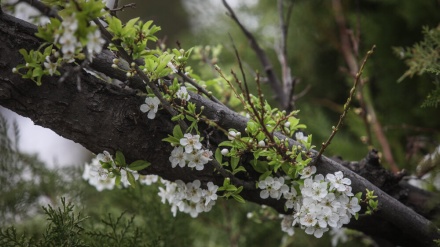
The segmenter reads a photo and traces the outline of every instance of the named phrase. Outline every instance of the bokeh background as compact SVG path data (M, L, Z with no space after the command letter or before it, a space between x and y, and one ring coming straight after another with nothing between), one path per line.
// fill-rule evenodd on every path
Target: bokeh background
M99 192L80 179L84 163L89 161L92 154L79 145L64 139L49 130L36 126L28 119L22 118L6 109L0 108L4 117L3 130L7 128L9 141L11 157L1 170L2 186L0 193L0 226L16 225L31 234L37 234L42 230L36 227L44 217L39 206L48 204L58 205L60 196L66 196L93 219L90 224L100 228L100 217L108 213L116 217L126 211L122 219L128 220L132 215L136 216L134 224L144 231L142 243L165 246L295 246L331 246L331 237L327 235L318 240L303 234L299 228L292 238L281 232L277 214L270 210L249 203L242 205L228 201L219 201L215 210L194 220L188 216L180 214L173 219L168 206L160 203L155 186ZM422 27L435 28L440 24L440 1L385 0L349 1L340 0L347 27L360 37L358 51L355 57L359 62L372 46L377 45L374 54L368 62L364 73L366 81L363 90L364 99L374 107L377 121L382 127L382 135L388 143L393 162L383 157L382 162L385 167L400 170L404 169L415 175L418 165L425 156L433 153L439 144L440 130L440 112L438 107L421 107L422 103L431 90L435 88L435 76L428 74L418 75L398 81L408 68L399 54L400 47L409 47L423 39ZM340 33L337 25L334 4L340 1L308 0L294 0L287 41L288 61L293 74L299 81L295 89L296 93L305 92L296 102L296 108L300 110L299 117L308 127L306 132L313 135L314 142L317 146L329 136L332 126L336 124L354 80L347 72L347 65L341 50ZM238 69L232 46L232 41L238 50L249 78L253 78L255 70L264 71L247 40L234 22L226 14L226 10L220 0L141 0L137 1L121 1L121 5L136 2L136 8L128 8L119 14L124 21L139 15L143 21L151 20L162 29L158 36L169 48L180 46L186 49L196 45L207 51L207 59L196 59L190 64L206 80L218 77L211 67L211 62L215 62L225 71ZM275 1L247 0L228 0L242 22L256 37L271 59L277 72L281 71L275 50L280 41L279 15ZM373 146L381 152L384 148L373 128L373 123L364 121L359 113L361 106L359 101L355 100L344 125L326 152L330 156L338 156L345 160L361 160ZM372 240L359 233L349 232L350 241L341 246L372 246ZM275 107L278 103L268 85L264 83L263 87L266 97ZM366 143L367 129L371 130L370 143ZM436 169L432 169L431 179L435 177ZM222 51L213 55L212 50ZM9 179L15 174L17 180Z

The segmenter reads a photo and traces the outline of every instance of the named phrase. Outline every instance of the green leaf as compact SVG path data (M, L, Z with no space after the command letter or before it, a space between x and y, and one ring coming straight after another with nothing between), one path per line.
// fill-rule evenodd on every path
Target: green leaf
M116 155L115 159L116 165L119 166L125 167L126 165L125 157L124 156L122 152L121 151L117 151L115 157Z
M188 111L191 113L196 114L196 105L194 103L190 102L189 101L187 108L188 106Z
M359 202L360 200L361 202L362 192L359 192L355 194L355 197L358 198Z
M181 129L180 125L176 125L173 130L173 136L179 140L184 137L184 135Z
M41 67L37 67L33 70L32 75L32 77L38 77L42 75L43 73L43 69L42 71Z
M109 16L107 19L108 24L109 24L108 28L115 36L119 36L121 33L122 29L122 25L121 21L117 18L112 16Z
M139 171L144 169L150 166L152 164L144 160L137 160L133 162L127 167L130 169L135 171Z
M237 190L236 186L230 184L226 186L225 186L224 190L231 192L235 192Z
M223 156L221 153L221 151L218 147L215 152L215 156L214 156L216 161L221 164L222 164L222 160Z
M117 176L116 174L115 182L116 186L119 186L121 182L121 176L119 173Z
M245 203L246 202L243 197L239 196L241 195L232 194L231 196L237 201L240 203Z
M232 141L225 141L221 142L218 146L222 146L233 147L234 145L230 142Z
M234 156L235 157L231 157L231 166L232 170L235 170L240 160L240 157Z
M127 178L132 188L136 188L136 181L134 176L131 172L127 171L126 170Z
M20 49L19 52L24 58L26 62L29 62L30 58L29 60L29 55L27 51L27 50L24 49Z
M237 168L233 170L232 174L234 174L234 175L239 172L241 171L246 172L246 169L242 166L241 166L237 167Z
M170 136L161 140L164 141L168 142L172 144L180 145L180 139L178 139L172 136Z
M126 28L134 28L132 27L136 24L135 23L141 18L138 17L134 18L128 21L125 25Z
M256 123L252 121L248 121L247 126L247 132L251 135L253 136L257 134L259 128L257 123Z
M268 163L267 161L263 161L257 160L255 159L250 162L253 167L255 170L256 171L260 173L264 173L268 171L267 169L268 165Z
M174 121L183 120L184 119L184 115L183 114L179 114L177 115L172 117L171 120Z

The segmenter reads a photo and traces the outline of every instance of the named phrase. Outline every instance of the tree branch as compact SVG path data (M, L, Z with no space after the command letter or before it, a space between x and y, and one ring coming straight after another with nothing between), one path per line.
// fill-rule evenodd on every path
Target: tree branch
M83 71L78 72L82 87L81 91L77 91L76 82L68 78L63 83L58 83L58 77L45 77L41 87L29 80L22 79L20 75L12 73L12 68L24 60L18 52L19 48L36 49L42 42L33 36L36 31L35 27L5 14L0 14L0 104L22 115L30 118L37 124L51 129L64 137L79 143L93 152L97 153L106 150L113 152L120 149L124 154L128 162L139 159L145 159L153 164L141 173L157 174L168 180L177 180L192 181L198 178L203 183L210 181L220 185L224 178L215 171L213 166L206 166L203 171L170 167L168 160L172 147L161 140L172 132L174 124L170 120L170 115L165 111L159 111L155 119L150 121L138 108L143 102L144 98L136 95L133 91L108 84ZM323 174L341 171L351 180L354 191L374 190L378 196L380 210L372 216L362 217L357 221L353 220L348 226L387 240L396 245L409 246L423 246L432 245L434 239L440 238L437 228L429 221L392 197L365 179L333 160L323 156L318 161L318 171ZM199 108L204 107L203 114L225 129L233 128L244 133L247 119L227 108L197 94L191 94L191 99ZM242 191L242 195L246 200L274 207L279 213L284 213L284 201L260 199L259 190L249 188ZM117 70L111 70L111 60L108 53L104 52L98 56L90 66L94 69L105 73L111 77L117 77ZM247 182L257 181L259 174L246 174L239 178ZM227 137L220 133L209 141L214 146ZM290 145L299 145L294 140L290 140ZM281 140L287 137L277 134ZM315 158L318 152L312 151ZM200 126L206 129L210 126Z
M223 4L227 9L231 18L235 21L245 35L248 39L250 43L251 47L255 52L260 62L263 67L273 91L274 91L283 109L286 109L289 103L289 100L284 92L282 85L275 72L273 66L264 50L260 47L254 36L247 30L239 20L232 8L227 4L226 0L222 0Z

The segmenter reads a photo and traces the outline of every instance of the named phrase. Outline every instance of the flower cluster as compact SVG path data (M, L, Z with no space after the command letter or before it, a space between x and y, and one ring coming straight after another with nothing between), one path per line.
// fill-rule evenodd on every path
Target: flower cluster
M193 218L197 217L199 213L204 212L210 211L215 204L215 202L217 199L217 193L218 187L211 182L207 182L207 189L201 189L201 182L197 180L185 184L183 181L179 180L172 182L164 180L162 182L165 186L165 188L161 187L159 188L160 192L158 194L161 198L163 203L168 202L171 206L171 210L174 217L178 211L190 214Z
M197 170L204 170L204 165L208 163L212 158L212 151L203 149L201 144L199 135L193 135L188 133L183 136L180 140L180 146L176 146L171 153L169 160L174 169L178 164L181 167L185 167L186 165Z
M105 152L99 154L89 163L85 163L85 169L83 173L82 178L87 181L99 191L106 189L110 190L114 188L116 184L115 173L117 169L121 176L121 182L122 186L126 187L130 186L127 173L128 172L132 173L136 181L139 177L139 174L135 171L126 168L119 170L116 166L115 162L112 156L107 151L103 151ZM110 164L110 167L104 168L104 164Z
M99 191L106 189L111 190L115 187L115 178L109 174L108 170L104 169L99 161L109 160L107 161L113 161L111 155L106 151L104 151L104 154L100 154L93 159L90 163L85 163L85 169L83 173L82 178L87 181Z
M55 41L60 45L64 60L69 63L73 62L76 49L82 46L78 40L75 34L78 28L78 22L74 13L72 15L65 17L63 21L59 31L60 31L61 35L57 34L55 36Z
M59 33L55 34L55 42L60 45L63 56L63 60L69 63L73 62L75 53L77 49L83 47L82 43L80 42L75 34L79 26L78 21L75 14L73 14L64 18L61 27L60 25ZM92 60L94 54L100 53L104 44L105 44L105 40L101 36L101 32L97 29L93 30L93 28L90 29L87 35L87 48L88 56L89 60Z
M350 179L344 178L342 172L339 171L334 174L327 174L326 178L322 174L315 175L311 175L304 180L304 184L300 188L301 195L298 196L293 186L290 192L283 194L286 200L286 208L294 208L294 214L285 216L282 222L282 230L289 234L293 234L293 227L298 224L308 234L312 234L319 239L329 228L334 228L339 229L345 224L349 223L351 217L361 210L358 198L353 195L351 185Z

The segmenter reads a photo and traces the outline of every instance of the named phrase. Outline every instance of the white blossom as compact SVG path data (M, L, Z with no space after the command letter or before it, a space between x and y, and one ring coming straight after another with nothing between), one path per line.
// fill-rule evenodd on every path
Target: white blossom
M50 56L46 56L46 62L44 62L44 66L48 71L51 76L56 72L57 68L57 63L53 63L50 59Z
M109 189L110 190L114 188L115 184L115 178L109 176L108 170L102 168L100 161L100 156L96 156L90 163L87 164L86 162L84 171L82 177L84 180L88 181L90 185L94 186L98 191L101 191L105 189ZM104 157L103 154L102 157Z
M291 190L286 192L283 194L283 196L286 200L285 205L287 209L293 208L296 203L298 203L301 198L297 195L297 192L293 186L289 189Z
M132 173L136 181L139 177L139 173L138 175L137 171L133 171L129 169L123 169L119 172L121 172L121 184L125 187L129 187L130 185L130 181L129 183L127 172L128 172Z
M346 233L345 232L345 228L331 228L330 232L329 233L331 236L331 243L333 247L336 247L338 244L338 242L344 243L348 241L348 237Z
M282 231L287 233L289 236L293 236L294 232L293 221L294 221L294 217L291 215L285 215L282 220L281 223L281 229Z
M311 176L316 173L317 170L315 166L307 166L303 168L299 173L301 175L300 179L305 179Z
M304 135L304 133L300 131L298 132L296 132L295 135L295 139L298 141L306 141L308 140L308 136L306 135Z
M216 193L219 187L211 182L208 182L207 184L208 190L205 190L203 191L203 195L206 199L205 204L206 205L212 201L216 201L217 199L217 195Z
M326 177L327 181L331 182L330 183L330 190L335 189L342 192L343 191L347 190L346 189L345 185L351 185L351 180L343 177L343 173L340 171L336 172L334 173L336 174L327 174Z
M181 86L179 90L176 93L177 98L178 98L185 101L189 101L191 97L190 96L185 86Z
M221 150L221 154L224 156L227 156L225 155L229 154L229 150L225 148Z
M188 153L192 153L194 149L195 150L199 150L202 148L202 144L200 142L200 136L198 135L193 135L189 133L185 134L184 133L184 137L180 139L180 143L184 148L185 146L185 152Z
M152 184L157 182L159 178L159 176L155 175L142 175L139 177L139 181L141 184L148 185L148 186Z
M236 138L240 138L241 134L240 132L233 131L229 131L228 134L228 139L231 140L235 140Z
M171 153L171 157L170 155L169 160L170 161L173 168L175 168L178 164L180 167L184 167L186 163L186 154L183 149L183 148L179 146L180 147L175 147Z
M160 100L156 97L147 97L145 100L145 104L143 104L140 106L140 110L145 113L148 112L148 113L147 117L150 119L154 119L156 114L158 110L158 107L160 103Z
M258 147L265 147L266 145L266 143L262 140L258 142Z
M263 190L260 192L260 196L262 199L266 199L269 197L277 199L279 199L283 193L287 192L289 190L288 186L284 184L284 178L280 177L278 178L274 178L270 176L268 176L263 180L258 183L259 188Z
M169 67L173 72L174 73L178 73L178 71L174 64L172 62L168 62L167 67Z
M188 167L196 168L196 170L203 170L205 164L212 160L210 157L212 156L212 152L208 150L202 150L195 150L191 153L187 154L186 155L188 162L189 160Z
M88 33L87 38L88 42L87 43L87 49L90 61L92 59L93 55L93 54L97 54L101 53L104 43L105 45L105 40L101 37L101 33L99 29L96 30L96 31Z

